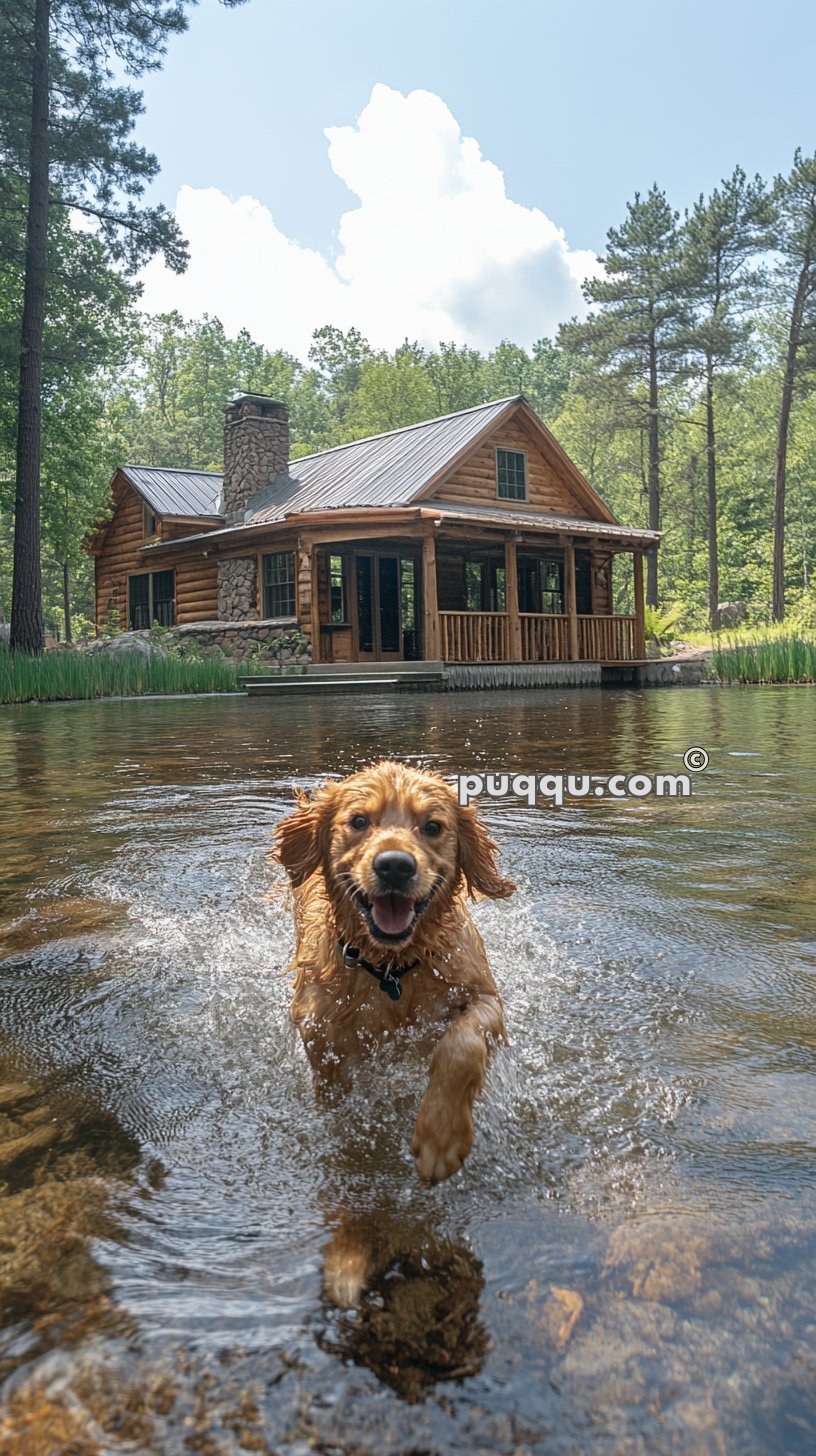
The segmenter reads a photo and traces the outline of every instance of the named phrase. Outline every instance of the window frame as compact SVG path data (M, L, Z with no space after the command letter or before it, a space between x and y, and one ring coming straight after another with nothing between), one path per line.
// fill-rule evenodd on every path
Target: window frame
M176 600L176 581L175 568L167 568L160 571L151 570L127 573L127 616L128 630L152 630L154 622L158 621L160 626L167 628L175 628L177 611ZM147 614L148 618L146 626L137 627L132 624L131 582L138 579L147 579ZM163 606L169 604L171 610L164 615L171 617L170 621L162 621L160 616L156 616L156 597L154 587L154 577L165 576L172 576L173 596L160 598Z
M349 606L349 596L347 584L347 557L345 553L328 551L327 556L327 584L328 592L329 624L334 627L350 627ZM334 615L335 609L332 595L334 590L339 590L339 616ZM339 561L339 581L333 580L332 561Z
M497 499L511 504L528 503L529 497L528 454L527 450L519 450L506 446L495 445L496 469L496 491ZM519 457L523 463L523 495L512 495L502 494L501 487L500 459L502 455Z
M266 620L278 618L294 618L297 614L297 553L293 550L283 550L281 551L261 553L261 570L260 574L262 619ZM267 580L267 561L287 556L291 562L291 575L279 580ZM267 609L267 593L276 590L280 592L281 588L290 588L292 592L287 592L287 601L291 595L291 609L276 611Z
M149 541L160 534L159 523L159 517L146 501L143 502L142 515L143 538ZM149 522L152 527L150 530Z

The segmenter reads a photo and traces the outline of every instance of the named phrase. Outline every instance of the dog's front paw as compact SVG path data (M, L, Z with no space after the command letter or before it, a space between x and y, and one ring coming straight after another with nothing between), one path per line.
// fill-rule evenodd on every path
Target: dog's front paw
M470 1108L466 1106L452 1107L439 1095L429 1091L421 1104L411 1145L420 1179L425 1185L433 1185L443 1181L459 1170L471 1150L473 1142L473 1122Z
M335 1231L324 1252L324 1285L327 1296L337 1308L353 1308L359 1306L370 1276L370 1251L365 1241L357 1237L352 1229L341 1227Z

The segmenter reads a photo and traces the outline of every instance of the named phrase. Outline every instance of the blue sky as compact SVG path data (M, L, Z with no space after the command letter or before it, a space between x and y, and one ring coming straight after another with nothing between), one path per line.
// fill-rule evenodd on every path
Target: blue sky
M768 177L789 167L794 147L816 148L813 61L816 50L816 5L799 0L756 3L686 0L681 5L521 2L515 5L389 0L252 0L236 11L202 0L186 35L173 41L164 70L147 79L139 139L158 154L163 171L153 193L178 210L192 241L194 268L180 284L149 270L146 304L219 312L231 328L243 323L266 342L301 351L320 309L347 324L355 313L378 344L441 329L485 346L491 333L537 336L580 307L580 280L633 194L657 180L681 210L739 163ZM254 308L248 274L263 281L263 296ZM332 160L325 128L340 128ZM560 245L543 226L548 221L565 235ZM499 169L506 206L496 191Z

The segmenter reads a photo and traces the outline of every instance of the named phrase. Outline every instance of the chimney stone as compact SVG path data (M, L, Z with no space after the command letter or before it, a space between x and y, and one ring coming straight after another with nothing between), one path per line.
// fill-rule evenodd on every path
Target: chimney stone
M286 405L264 395L244 394L229 404L225 410L224 444L223 508L227 524L237 524L243 521L248 502L289 467L289 419Z

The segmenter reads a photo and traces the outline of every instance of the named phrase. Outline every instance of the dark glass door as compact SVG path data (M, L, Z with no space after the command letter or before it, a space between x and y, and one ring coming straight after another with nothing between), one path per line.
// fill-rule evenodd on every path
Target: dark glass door
M374 616L374 583L371 556L356 556L356 583L358 642L358 653L372 654L375 649Z
M576 582L576 610L578 615L591 615L593 611L592 596L592 565L590 552L582 550L576 550L575 554Z
M379 633L380 639L380 655L383 657L394 656L402 658L402 642L400 600L400 575L399 558L395 556L378 556Z

